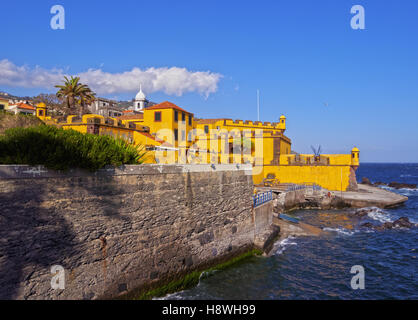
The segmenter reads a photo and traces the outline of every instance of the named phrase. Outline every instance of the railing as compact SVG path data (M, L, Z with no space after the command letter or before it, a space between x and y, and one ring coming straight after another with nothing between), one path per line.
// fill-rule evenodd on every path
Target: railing
M312 191L321 191L323 188L321 186L314 183L309 183L305 184L292 184L288 185L286 191L293 191L307 189L312 189Z
M253 197L253 206L256 207L273 200L273 198L272 191L266 191L268 192L259 193L254 196Z

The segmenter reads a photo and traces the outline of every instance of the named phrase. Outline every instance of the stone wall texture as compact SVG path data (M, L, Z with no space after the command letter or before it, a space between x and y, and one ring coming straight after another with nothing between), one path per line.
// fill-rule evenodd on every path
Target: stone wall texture
M92 174L75 170L65 173L54 172L41 167L13 166L0 166L0 299L90 299L111 298L154 283L159 283L240 253L251 248L258 233L263 231L260 226L268 226L271 217L264 212L258 217L252 207L252 194L253 190L251 167L232 165L142 165L105 169ZM55 265L61 265L65 271L65 289L51 289L52 272L51 267ZM257 232L254 221L258 223Z

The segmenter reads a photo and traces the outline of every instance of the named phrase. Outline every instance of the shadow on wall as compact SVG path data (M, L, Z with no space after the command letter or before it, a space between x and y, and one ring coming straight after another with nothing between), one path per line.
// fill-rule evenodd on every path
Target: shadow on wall
M51 177L46 184L45 179L33 180L18 179L14 180L0 179L0 299L30 299L39 294L39 275L49 280L42 284L42 296L59 297L63 290L53 290L49 284L52 277L51 270L52 265L62 265L64 269L73 268L82 263L81 248L85 241L98 240L105 244L107 229L99 224L94 225L95 231L87 234L76 234L72 226L64 216L77 213L82 218L94 212L96 216L113 219L129 221L129 217L120 215L119 209L120 199L111 196L119 193L119 188L105 184L100 185L100 181L94 180L87 184L82 183L82 178L73 177L66 180L68 185L64 186ZM83 200L87 197L94 198L88 204ZM85 299L92 299L92 293L86 293ZM100 211L95 206L95 202L100 203Z

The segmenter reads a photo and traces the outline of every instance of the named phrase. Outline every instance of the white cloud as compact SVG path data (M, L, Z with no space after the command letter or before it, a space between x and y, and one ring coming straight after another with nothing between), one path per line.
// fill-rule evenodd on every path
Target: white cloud
M80 77L81 82L88 84L97 94L102 95L125 93L130 92L138 92L140 82L144 92L148 94L159 91L167 94L180 96L188 92L196 92L207 97L208 95L217 91L218 84L223 75L207 71L190 71L185 68L174 67L150 68L142 70L136 67L131 70L119 73L112 73L106 72L101 69L90 69L76 75ZM27 66L18 66L6 59L0 60L0 85L5 85L14 87L37 88L43 88L52 89L54 85L62 83L64 75L69 75L61 69L54 69L48 70L35 65L34 69Z

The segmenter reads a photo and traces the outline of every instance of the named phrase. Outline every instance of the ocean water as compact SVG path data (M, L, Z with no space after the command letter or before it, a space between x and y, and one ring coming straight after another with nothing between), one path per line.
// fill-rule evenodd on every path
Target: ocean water
M201 279L197 287L167 296L165 299L418 299L418 280L416 274L418 270L418 228L375 231L358 227L365 222L379 224L386 221L393 221L402 216L406 216L413 222L418 223L418 190L401 189L392 191L408 196L409 200L405 205L397 208L384 210L375 208L365 217L361 219L350 216L353 209L341 210L321 210L311 211L303 210L292 213L303 221L320 227L328 232L318 237L308 237L288 238L275 245L274 254L269 257L254 257L226 270L215 272ZM358 182L364 176L373 181L389 182L393 181L418 184L418 164L362 164L357 171ZM350 272L353 265L362 265L365 271L365 288L356 290L351 289L350 281L353 276Z

